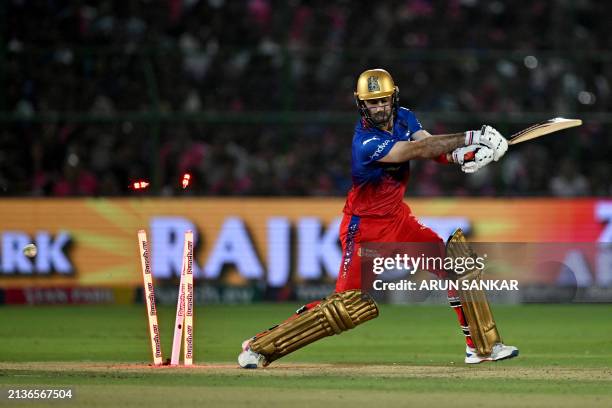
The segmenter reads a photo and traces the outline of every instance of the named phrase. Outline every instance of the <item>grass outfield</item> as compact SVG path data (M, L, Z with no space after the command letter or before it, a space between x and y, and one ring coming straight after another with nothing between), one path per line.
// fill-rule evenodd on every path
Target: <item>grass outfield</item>
M196 309L195 359L199 366L192 368L148 367L150 352L144 306L66 307L0 307L0 371L1 405L6 405L6 388L39 387L75 387L74 399L68 406L174 406L179 403L208 407L253 406L305 407L328 404L353 407L371 403L395 406L449 405L474 407L492 403L496 406L612 406L612 305L557 305L495 306L497 321L506 342L519 346L521 353L518 359L475 366L464 366L462 338L451 309L440 306L381 306L381 317L342 335L322 340L262 370L240 370L235 363L241 340L281 320L292 312L297 306L285 305L205 306ZM165 356L170 354L175 309L163 307L159 311Z

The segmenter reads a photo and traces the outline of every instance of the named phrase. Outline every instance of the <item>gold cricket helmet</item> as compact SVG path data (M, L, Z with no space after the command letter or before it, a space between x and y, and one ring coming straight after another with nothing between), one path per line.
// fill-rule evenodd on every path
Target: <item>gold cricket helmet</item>
M359 77L357 83L357 88L354 94L356 98L361 101L386 97L394 94L399 90L397 86L396 87L390 73L383 69L371 69L363 72Z

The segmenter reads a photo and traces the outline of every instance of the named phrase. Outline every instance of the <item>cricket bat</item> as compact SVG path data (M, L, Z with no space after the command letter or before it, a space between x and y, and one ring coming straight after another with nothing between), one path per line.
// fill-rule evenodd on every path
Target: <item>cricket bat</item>
M582 121L579 119L568 119L560 117L557 117L531 126L511 135L508 139L508 144L511 145L517 144L555 132L565 129L582 125Z
M513 134L507 138L508 142L508 145L512 145L520 143L565 129L582 125L582 120L578 119L569 119L557 117L533 125L527 128ZM467 152L463 160L467 161L471 160L475 157L475 152Z

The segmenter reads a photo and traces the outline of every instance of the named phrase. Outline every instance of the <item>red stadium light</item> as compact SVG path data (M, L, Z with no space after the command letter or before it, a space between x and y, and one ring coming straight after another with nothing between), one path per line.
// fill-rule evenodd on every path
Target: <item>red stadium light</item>
M144 181L140 180L142 181L136 181L131 184L131 188L135 190L142 190L147 188L150 184L149 182Z
M186 189L190 182L191 176L189 173L185 173L183 176L182 181L182 188L185 189Z

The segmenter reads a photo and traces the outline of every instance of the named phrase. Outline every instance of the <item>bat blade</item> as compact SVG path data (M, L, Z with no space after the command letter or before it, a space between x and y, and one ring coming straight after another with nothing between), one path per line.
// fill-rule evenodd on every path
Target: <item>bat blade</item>
M565 129L582 125L582 121L579 119L569 119L558 117L531 126L510 136L508 140L508 144L511 145L524 142L544 135Z

